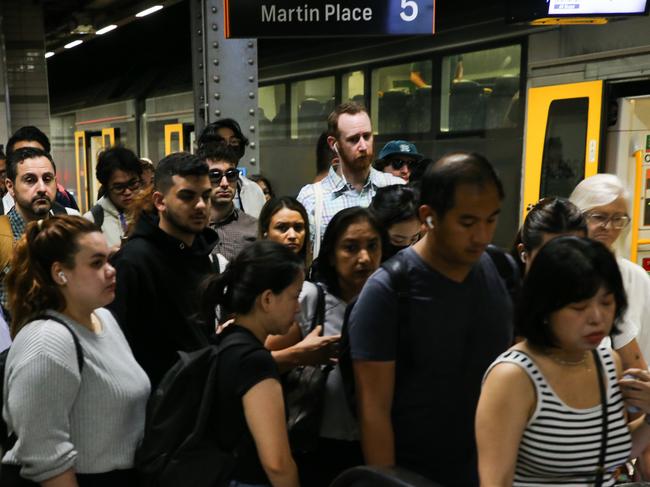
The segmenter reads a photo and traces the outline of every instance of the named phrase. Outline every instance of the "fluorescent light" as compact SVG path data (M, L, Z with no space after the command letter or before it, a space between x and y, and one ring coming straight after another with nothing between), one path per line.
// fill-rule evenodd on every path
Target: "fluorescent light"
M49 58L53 56L54 56L55 53L51 51L49 51L45 53L45 58Z
M83 41L78 39L79 40L76 40L64 45L65 50L66 49L70 49L75 47L83 43Z
M136 17L143 17L155 12L156 12L162 9L164 7L161 5L155 5L136 14Z
M98 35L102 35L111 31L117 28L117 25L113 24L112 24L96 31L95 34Z

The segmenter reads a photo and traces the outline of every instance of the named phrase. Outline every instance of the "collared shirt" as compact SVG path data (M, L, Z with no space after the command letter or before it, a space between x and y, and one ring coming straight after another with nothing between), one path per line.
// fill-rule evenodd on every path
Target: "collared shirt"
M257 219L234 207L232 213L221 221L217 222L213 222L209 225L217 232L219 240L213 251L213 255L220 254L229 261L232 261L244 247L256 240L258 231L257 228Z
M331 167L326 177L320 182L323 196L323 204L321 226L321 240L330 221L340 210L357 206L368 207L378 188L398 184L405 184L404 180L387 173L381 172L371 168L368 178L360 191L355 188L349 183ZM315 197L314 184L308 184L302 188L297 198L300 203L306 208L310 222L310 237L313 243L315 235Z

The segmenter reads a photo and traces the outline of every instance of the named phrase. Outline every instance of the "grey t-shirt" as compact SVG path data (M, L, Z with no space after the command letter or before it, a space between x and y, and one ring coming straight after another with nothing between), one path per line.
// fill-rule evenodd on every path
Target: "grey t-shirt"
M323 417L321 423L320 436L326 438L350 441L355 441L359 439L358 426L351 413L345 394L342 377L339 367L335 366L330 373L327 380L324 397ZM325 299L324 336L337 335L341 333L347 303L325 290ZM305 280L299 300L301 309L299 316L299 324L303 337L308 334L316 311L318 299L316 285Z
M80 377L76 350L71 333L55 320L37 320L26 325L18 334L8 354L4 381L3 416L11 432L15 432L18 438L14 447L4 455L2 463L22 464L21 476L38 483L72 469L80 473L99 473L132 467L136 448L143 435L146 403L150 392L150 383L145 373L135 360L120 328L110 312L101 308L94 311L102 323L102 332L95 333L59 313L47 311L64 320L76 334L82 347L84 364Z
M490 257L484 254L462 283L453 281L429 267L411 247L392 258L402 258L407 270L409 285L408 311L399 308L398 299L388 272L381 268L370 277L351 312L349 327L352 360L396 361L395 386L392 413L397 463L420 473L444 485L478 485L474 431L474 418L484 372L496 357L512 343L512 307L506 287Z

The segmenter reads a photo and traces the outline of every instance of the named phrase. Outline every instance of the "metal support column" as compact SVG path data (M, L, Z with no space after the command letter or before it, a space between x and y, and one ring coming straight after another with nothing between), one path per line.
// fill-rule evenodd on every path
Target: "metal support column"
M192 29L192 48L193 82L195 109L195 129L197 136L206 125L221 118L233 118L239 122L245 135L249 138L250 144L239 164L253 174L260 173L259 160L258 95L257 41L253 39L225 39L223 3L217 0L190 0Z

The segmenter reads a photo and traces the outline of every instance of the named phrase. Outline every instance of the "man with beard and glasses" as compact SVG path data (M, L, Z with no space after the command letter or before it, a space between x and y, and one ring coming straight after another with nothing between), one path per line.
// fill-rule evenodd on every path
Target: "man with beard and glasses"
M347 102L338 106L328 117L328 143L339 159L339 163L330 167L328 174L321 182L306 185L302 188L297 198L306 208L310 221L310 234L312 239L314 258L318 255L321 239L329 222L335 214L344 209L356 206L368 207L378 188L395 184L403 184L404 180L389 174L380 172L371 167L373 159L373 133L370 119L364 107L354 102Z
M200 147L197 156L208 164L210 181L212 186L210 213L210 227L216 231L219 239L214 251L222 255L229 261L234 259L245 246L256 240L257 234L257 219L245 213L234 205L239 175L237 167L238 156L229 147L213 142L208 142Z
M211 189L207 164L190 153L173 153L161 160L155 173L153 201L158 216L142 215L137 222L133 234L111 261L117 272L116 299L108 306L122 327L131 346L136 359L148 375L154 388L178 358L177 350L192 351L207 345L210 331L201 327L194 318L198 309L199 289L204 278L214 269L210 255L217 241L216 233L208 227Z
M31 147L24 147L11 152L8 157L7 162L5 185L12 198L15 202L6 215L0 216L0 279L0 301L6 309L6 294L4 286L4 279L9 269L9 263L13 254L13 245L24 233L26 226L29 222L47 218L54 214L66 214L80 215L75 209L65 208L55 202L57 188L56 183L56 168L50 154L39 148Z

